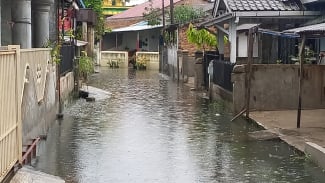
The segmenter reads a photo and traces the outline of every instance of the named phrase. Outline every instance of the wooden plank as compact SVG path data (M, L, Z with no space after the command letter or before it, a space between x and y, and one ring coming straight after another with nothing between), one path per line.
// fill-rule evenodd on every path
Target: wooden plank
M303 80L303 70L304 52L306 37L306 36L304 33L302 36L302 41L299 52L300 63L299 72L299 80L298 97L298 101L297 118L297 128L300 128L301 118L301 106L302 100L301 95Z
M253 53L253 49L254 39L253 34L257 33L257 27L254 27L249 29L248 38L249 43L248 44L248 61L247 65L248 69L248 73L246 75L246 106L245 104L246 110L246 117L249 118L250 104L250 93L251 83L252 71Z

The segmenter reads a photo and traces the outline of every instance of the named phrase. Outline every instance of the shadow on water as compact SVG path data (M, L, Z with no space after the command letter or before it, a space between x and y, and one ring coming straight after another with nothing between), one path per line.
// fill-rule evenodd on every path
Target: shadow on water
M258 130L256 126L241 119L230 123L231 113L222 101L210 102L201 98L194 92L183 86L171 81L166 77L157 73L149 71L119 70L103 69L100 74L93 75L90 80L90 85L106 90L113 94L110 98L92 103L88 103L83 100L79 100L65 111L65 117L63 121L54 123L45 142L39 148L39 155L35 168L62 177L68 182L227 182L325 182L324 173L312 163L296 153L286 144L276 141L252 141L248 139L247 132Z

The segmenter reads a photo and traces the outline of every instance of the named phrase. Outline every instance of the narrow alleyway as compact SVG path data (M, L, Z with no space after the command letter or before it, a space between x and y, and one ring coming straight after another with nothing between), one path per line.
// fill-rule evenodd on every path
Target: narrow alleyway
M318 167L309 161L307 157L297 155L287 144L276 141L255 141L248 139L247 132L258 130L256 126L243 120L231 121L231 113L222 102L210 102L197 96L195 92L172 81L156 72L145 71L101 69L101 73L91 76L90 85L106 90L112 93L110 98L90 103L80 100L65 110L64 120L60 122L55 122L48 135L47 140L43 142L39 148L39 156L35 164L36 168L45 172L62 177L68 182L94 183L119 182L146 182L150 183L155 182L167 183L172 182L182 183L201 182L291 182L325 182L325 173Z

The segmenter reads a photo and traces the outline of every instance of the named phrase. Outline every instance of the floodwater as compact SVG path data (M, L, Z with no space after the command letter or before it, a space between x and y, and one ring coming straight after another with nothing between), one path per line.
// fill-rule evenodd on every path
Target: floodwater
M325 182L325 175L323 171L303 155L298 155L294 150L284 143L277 141L256 141L248 139L247 132L259 130L254 124L241 119L230 123L232 116L223 101L212 102L202 98L189 88L171 81L166 77L155 72L145 71L102 69L100 73L93 75L90 79L89 85L103 89L112 93L110 98L87 104L83 99L78 100L65 110L64 120L55 122L49 132L47 140L42 142L38 149L39 153L35 166L39 170L62 177L68 182L93 183L119 182L128 183L133 182L156 183L165 183L174 182L181 183L204 182L249 182L264 183L275 182L299 182L304 183L315 182Z

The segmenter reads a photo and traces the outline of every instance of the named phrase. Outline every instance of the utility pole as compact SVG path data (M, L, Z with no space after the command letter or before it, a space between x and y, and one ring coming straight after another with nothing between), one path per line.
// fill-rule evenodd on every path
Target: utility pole
M62 109L61 92L61 85L60 81L61 69L60 71L61 64L59 63L57 63L57 80L58 98L58 110L57 119L62 119L63 117ZM64 6L64 0L61 0L61 19L58 20L61 21L61 36L59 36L58 44L61 45L60 52L61 52L62 47L64 40ZM62 57L61 55L61 59L62 61Z
M161 73L164 73L164 68L163 70L164 64L164 39L161 45L160 43L160 45L161 59L160 68ZM163 24L163 28L161 34L162 37L164 37L165 29L165 0L162 0L162 12L163 20L162 18Z
M164 1L166 0L162 0L162 9L163 23L163 32L165 28L165 7L164 9L165 6Z
M174 23L174 4L173 0L170 0L170 23L172 27ZM175 36L175 32L173 29L171 33L172 35L172 39L174 44L175 43L175 39L174 41Z
M170 0L170 17L171 25L175 24L174 23L174 5L173 0Z

